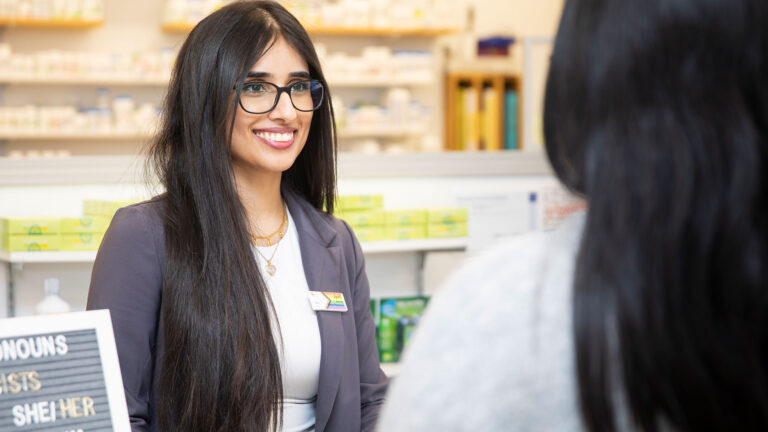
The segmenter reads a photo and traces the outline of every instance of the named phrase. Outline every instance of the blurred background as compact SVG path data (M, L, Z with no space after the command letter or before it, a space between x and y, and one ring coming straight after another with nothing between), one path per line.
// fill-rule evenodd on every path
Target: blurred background
M339 215L350 223L363 244L372 292L371 308L378 321L382 360L395 362L428 299L459 264L503 238L535 230L552 229L566 214L584 209L584 204L564 191L554 179L542 149L541 102L549 55L564 0L308 0L281 2L307 27L321 58L333 98L339 141ZM195 23L225 2L205 0L0 0L0 219L0 316L17 316L61 310L84 310L92 264L102 235L115 209L161 192L152 178L145 175L143 152L154 131L171 68L178 49Z

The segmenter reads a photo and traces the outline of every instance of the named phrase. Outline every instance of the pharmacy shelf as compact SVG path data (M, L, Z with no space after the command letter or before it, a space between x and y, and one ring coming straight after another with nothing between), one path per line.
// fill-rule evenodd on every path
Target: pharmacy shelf
M435 81L430 78L424 77L412 79L405 77L377 77L348 78L340 78L334 77L328 78L328 82L329 86L336 87L361 88L386 87L418 87L435 85Z
M68 76L64 75L46 76L39 76L34 74L25 76L14 74L0 74L0 84L21 85L71 85L94 86L153 86L162 87L168 84L168 78L125 77L103 76Z
M375 137L386 138L393 138L413 136L420 136L426 133L422 127L410 128L402 128L395 126L391 126L389 127L366 127L340 128L338 132L338 137L347 139L354 138Z
M363 252L369 254L451 250L462 250L466 248L468 241L466 237L461 238L441 239L425 239L394 241L360 242ZM81 262L85 263L94 262L96 255L96 251L51 251L29 252L12 252L0 251L0 262L19 263L76 263Z
M468 238L464 237L456 238L424 239L366 242L361 242L361 247L364 253L370 254L387 253L415 252L422 251L459 250L466 249L468 242Z
M95 261L96 251L68 251L64 252L60 251L21 252L12 252L0 251L0 261L14 263L87 263Z
M15 18L9 17L0 17L0 26L7 27L24 27L42 29L46 28L57 29L88 29L101 26L104 22L103 20L71 20L49 19Z
M77 133L55 132L0 132L0 141L6 140L9 141L46 141L50 140L61 141L85 141L102 140L109 141L113 140L117 141L124 140L146 140L151 138L154 134L144 133Z
M339 179L360 178L451 177L548 176L553 174L544 152L532 149L527 151L461 152L388 153L371 154L351 153L339 153L338 174ZM79 184L142 184L149 180L145 176L146 159L138 156L74 156L65 158L14 158L0 157L0 186Z
M337 36L382 36L399 37L403 36L412 37L436 37L455 33L459 32L459 29L447 28L403 28L389 27L385 28L359 27L333 26L304 26L310 35ZM185 33L192 30L195 24L185 23L166 23L162 25L162 29L167 32L178 33Z
M87 133L47 132L16 132L0 131L0 141L46 141L50 140L63 141L90 141L99 140L104 141L117 140L146 140L151 138L155 135L148 133ZM348 139L369 137L392 138L415 136L421 136L426 132L421 128L404 128L392 127L388 128L378 127L372 127L370 128L339 128L338 133L339 137Z
M51 77L8 75L0 75L0 84L15 85L68 85L91 86L136 86L159 87L168 86L168 78L120 77L90 76L55 76ZM355 88L374 87L408 87L433 85L434 81L425 77L413 79L405 77L363 77L359 78L330 78L328 81L330 86Z

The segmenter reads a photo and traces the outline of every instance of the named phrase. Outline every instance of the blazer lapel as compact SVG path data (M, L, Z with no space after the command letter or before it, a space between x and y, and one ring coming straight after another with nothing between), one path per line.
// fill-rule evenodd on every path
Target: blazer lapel
M287 191L283 191L284 198L296 225L304 270L310 291L340 291L341 283L341 247L332 245L336 233L307 202ZM342 355L344 347L344 333L341 314L337 312L328 312L318 311L317 317L321 341L321 359L316 410L316 420L315 431L320 432L324 430L330 416L341 379L342 367Z

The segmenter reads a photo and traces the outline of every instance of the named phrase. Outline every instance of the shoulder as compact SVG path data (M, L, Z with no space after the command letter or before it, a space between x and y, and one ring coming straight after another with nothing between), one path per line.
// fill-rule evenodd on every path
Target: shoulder
M578 248L584 223L584 213L574 215L554 231L529 233L513 237L480 254L469 259L466 265L456 272L445 287L445 296L460 294L469 291L474 291L476 286L483 286L483 292L505 297L512 295L519 297L531 295L547 286L561 286L571 282L569 277ZM476 282L473 284L467 283L471 280Z
M578 430L578 417L574 403L573 389L570 299L573 269L583 224L583 216L576 216L554 232L526 234L509 240L471 259L434 296L404 356L402 368L391 392L391 405L385 412L385 429L397 430L400 425L411 424L418 430L442 425L468 429L503 430L508 428L526 430ZM463 404L468 409L446 413L442 406ZM440 383L445 383L439 395L426 396ZM414 414L403 417L402 412L409 403Z
M164 198L157 197L152 199L125 207L119 209L113 217L105 236L103 244L119 245L126 248L134 249L138 247L145 248L149 245L155 249L162 249L164 242L163 230Z

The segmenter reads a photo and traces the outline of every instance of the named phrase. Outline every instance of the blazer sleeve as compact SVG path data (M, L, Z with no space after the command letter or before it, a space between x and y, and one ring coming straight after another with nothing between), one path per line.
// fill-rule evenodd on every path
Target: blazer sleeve
M360 246L350 227L344 222L345 227L352 241L354 262L354 273L351 287L353 302L357 338L360 378L361 408L361 431L374 431L384 399L388 384L388 379L385 373L381 370L375 336L375 325L370 310L370 290L368 281L365 271L364 257Z
M149 206L140 204L119 210L114 217L105 235L97 255L93 269L87 303L87 310L109 309L113 326L128 410L132 431L148 431L150 422L150 398L152 383L157 323L159 314L162 280L162 268L157 245L163 241L161 233L161 220L157 217L153 222L148 212L152 211Z

